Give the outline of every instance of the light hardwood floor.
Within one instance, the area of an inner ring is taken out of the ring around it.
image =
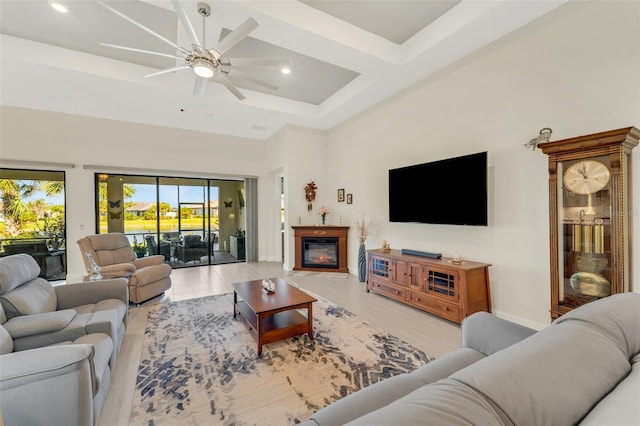
[[[172,288],[160,296],[139,306],[131,307],[129,313],[129,321],[125,338],[112,379],[111,387],[99,419],[99,426],[127,425],[132,401],[138,364],[144,338],[144,331],[148,309],[153,304],[233,292],[231,284],[235,282],[266,278],[281,277],[299,286],[351,311],[362,320],[379,327],[400,338],[433,357],[439,357],[458,348],[460,344],[460,329],[458,325],[378,295],[367,293],[365,283],[360,283],[356,275],[330,274],[309,275],[285,271],[279,262],[248,262],[179,269],[172,271]]]

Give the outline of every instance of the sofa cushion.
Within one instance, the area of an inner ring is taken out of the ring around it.
[[[14,348],[13,340],[11,336],[8,331],[3,327],[5,326],[0,325],[0,355],[6,354],[12,352]]]
[[[640,406],[638,403],[640,400],[640,354],[632,360],[632,369],[628,376],[622,381],[603,399],[590,411],[580,424],[586,426],[614,425],[619,426],[635,426],[640,425]]]
[[[60,311],[49,312],[40,314],[26,315],[13,318],[4,324],[6,330],[10,333],[13,338],[17,338],[39,334],[53,332],[61,330],[67,327],[76,315],[76,311],[72,310],[62,310]]]
[[[20,351],[52,345],[66,341],[72,341],[87,334],[86,326],[93,314],[76,314],[68,326],[61,330],[17,338],[14,339],[15,350]]]
[[[13,353],[2,355],[0,374],[0,408],[5,425],[94,425],[91,381],[93,370],[93,348],[89,345],[69,345],[61,347],[48,347],[35,349],[31,351]]]
[[[2,304],[8,319],[18,316],[36,314],[55,311],[57,308],[57,298],[52,285],[47,281],[41,278],[36,278],[23,284],[9,292],[0,296],[0,302]]]
[[[23,253],[0,258],[0,295],[4,294],[18,287],[22,284],[37,278],[41,271],[39,266],[33,257]]]
[[[575,424],[630,371],[630,365],[626,356],[599,327],[580,321],[568,321],[563,323],[550,326],[520,342],[455,373],[450,377],[475,389],[499,406],[515,424],[546,425]]]
[[[94,395],[98,392],[99,388],[103,385],[102,380],[105,376],[105,371],[109,370],[109,363],[113,349],[113,343],[110,337],[103,333],[93,333],[81,337],[72,342],[75,344],[90,344],[94,349],[94,357],[93,355],[95,380],[94,385]]]
[[[310,418],[319,424],[326,425],[344,424],[368,413],[383,407],[427,384],[435,382],[448,376],[459,369],[469,365],[485,357],[480,352],[467,348],[461,348],[443,357],[430,362],[407,374],[401,374],[383,380],[349,395],[314,413]]]
[[[621,293],[600,299],[596,302],[587,304],[560,317],[553,323],[561,324],[571,321],[578,321],[588,323],[598,328],[610,338],[626,355],[628,360],[640,352],[640,305],[640,293]]]
[[[404,397],[399,399],[383,408],[369,413],[347,424],[351,426],[361,425],[365,426],[378,425],[483,425],[501,426],[512,425],[508,418],[495,406],[472,388],[450,379],[443,380],[421,387]]]

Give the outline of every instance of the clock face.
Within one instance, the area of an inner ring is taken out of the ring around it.
[[[577,194],[591,194],[600,190],[606,186],[610,178],[610,172],[606,165],[599,161],[593,160],[582,160],[573,164],[565,171],[563,179],[565,187],[570,191]]]

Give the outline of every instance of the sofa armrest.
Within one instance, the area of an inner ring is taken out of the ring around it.
[[[68,326],[76,315],[76,311],[69,309],[51,312],[19,316],[11,319],[3,324],[5,328],[14,339],[23,337],[30,336],[62,330]]]
[[[0,394],[0,411],[6,425],[31,424],[88,425],[93,424],[93,346],[86,344],[44,347],[0,356]]]
[[[462,347],[471,348],[488,356],[496,352],[506,348],[536,333],[536,330],[499,318],[486,312],[477,312],[464,319],[461,330],[462,334]]]
[[[144,257],[135,259],[133,263],[135,265],[136,269],[140,269],[149,266],[163,264],[164,262],[164,255],[151,255]]]
[[[126,278],[115,278],[113,279],[103,280],[73,284],[63,285],[54,287],[57,297],[58,309],[68,309],[79,306],[88,304],[97,303],[102,300],[109,299],[117,299],[122,300],[127,307],[129,302],[128,281]]]

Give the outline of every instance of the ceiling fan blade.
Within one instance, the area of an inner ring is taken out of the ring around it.
[[[204,95],[207,83],[207,79],[205,78],[200,77],[196,77],[196,79],[194,87],[193,96],[199,96]]]
[[[288,58],[226,58],[229,62],[231,66],[235,67],[256,66],[277,66],[282,67],[289,66],[290,62]]]
[[[150,77],[156,76],[181,70],[183,69],[187,69],[191,68],[190,66],[186,65],[181,65],[183,66],[178,66],[166,69],[153,73],[144,76],[145,78]]]
[[[224,54],[259,26],[259,25],[253,18],[249,18],[237,28],[230,33],[222,40],[218,44],[214,49],[220,56],[224,55]]]
[[[252,76],[243,72],[236,70],[232,70],[230,74],[236,77],[256,84],[271,90],[277,91],[278,87],[265,81]]]
[[[102,1],[98,0],[97,3],[108,10],[126,20],[135,25],[154,36],[160,39],[166,43],[179,50],[182,49],[178,45],[152,30],[131,18],[119,11],[106,4]]]
[[[187,14],[183,4],[181,0],[172,0],[173,7],[177,14],[180,22],[182,26],[185,30],[190,40],[192,45],[195,45],[199,47],[202,46],[191,22]]]
[[[216,76],[217,80],[220,82],[230,91],[240,100],[241,100],[245,99],[245,97],[229,80],[225,75],[221,73],[217,73]]]
[[[98,43],[103,46],[115,48],[130,51],[154,55],[166,57],[176,59],[183,60],[185,59],[174,55],[151,51],[135,48],[125,46],[117,45],[106,43]]]

